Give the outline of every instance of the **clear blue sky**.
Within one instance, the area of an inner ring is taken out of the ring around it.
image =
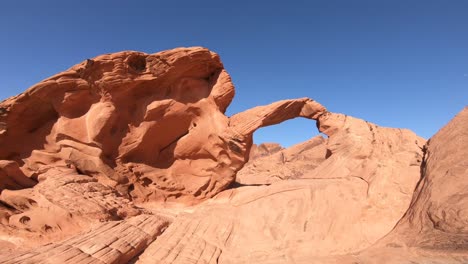
[[[407,0],[377,1],[373,0],[269,1],[86,1],[15,0],[1,2],[0,7],[0,100],[17,94],[39,81],[84,60],[101,54],[125,50],[137,50],[151,53],[180,46],[203,46],[219,53],[236,86],[237,94],[227,114],[232,114],[254,106],[289,98],[310,97],[325,105],[330,111],[346,113],[385,126],[407,128],[426,138],[430,137],[468,103],[468,1],[464,0]],[[305,140],[316,133],[315,122],[303,119],[296,119],[275,126],[259,130],[255,135],[255,142],[277,142],[288,145]]]

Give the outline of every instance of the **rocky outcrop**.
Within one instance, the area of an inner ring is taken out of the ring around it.
[[[306,156],[308,150],[318,149],[322,156],[312,168],[306,168],[307,162],[295,164],[305,167],[296,167],[301,173],[299,178],[289,174],[289,180],[277,180],[269,185],[240,187],[222,192],[208,202],[203,204],[193,212],[180,215],[162,236],[152,244],[139,258],[138,263],[183,263],[187,260],[204,263],[310,263],[310,260],[356,253],[372,245],[391,231],[404,214],[411,202],[412,192],[420,178],[420,166],[422,161],[424,140],[408,130],[383,128],[359,119],[339,114],[327,113],[318,118],[320,131],[328,135],[328,139],[317,137],[305,143],[253,161],[253,165],[264,160],[269,164],[275,163],[273,157],[287,157],[293,159]],[[275,175],[279,166],[288,166],[286,162],[273,166],[270,174]],[[256,175],[252,175],[245,180],[255,180]]]
[[[165,230],[171,221],[163,217],[148,215],[142,215],[123,221],[118,221],[103,223],[84,234],[57,243],[53,243],[27,251],[14,253],[0,258],[0,263],[11,264],[20,263],[24,264],[28,263],[32,264],[41,263],[68,263],[72,264],[81,263],[96,263],[100,264],[109,263],[127,263],[139,254]]]
[[[308,98],[279,101],[270,105],[257,107],[230,117],[223,115],[234,95],[234,87],[217,54],[203,48],[181,48],[153,54],[127,51],[89,59],[30,88],[23,93],[0,103],[0,178],[0,220],[4,226],[0,231],[7,239],[0,240],[12,247],[27,236],[25,247],[62,239],[86,230],[99,221],[116,221],[147,212],[133,203],[158,202],[176,202],[182,204],[194,204],[211,197],[225,189],[234,181],[236,173],[248,160],[254,131],[260,127],[276,124],[295,117],[315,119],[327,111],[324,107]]]
[[[468,163],[466,159],[468,155],[468,108],[466,108],[449,123],[430,139],[425,149],[425,159],[422,168],[422,179],[414,193],[413,201],[407,213],[398,226],[398,233],[404,234],[408,244],[428,249],[450,249],[454,250],[465,249],[468,244]]]
[[[143,209],[137,207],[129,200],[121,196],[117,191],[110,187],[102,184],[92,177],[76,174],[75,169],[50,169],[42,176],[46,178],[32,188],[17,190],[3,190],[0,196],[0,202],[5,205],[0,226],[0,241],[6,237],[10,240],[20,241],[27,238],[22,244],[23,249],[50,241],[59,240],[76,234],[89,228],[94,224],[105,221],[119,220],[144,213]]]
[[[468,257],[468,213],[468,166],[466,159],[468,152],[468,136],[467,132],[468,120],[468,108],[467,107],[429,140],[425,147],[425,156],[421,171],[421,179],[414,193],[412,201],[407,212],[391,233],[372,247],[355,256],[346,258],[346,262],[358,261],[366,263],[381,263],[384,259],[388,263],[432,263],[436,264],[451,263],[468,263]]]
[[[32,87],[23,93],[0,103],[0,263],[311,263],[361,263],[404,262],[467,263],[466,175],[468,168],[464,160],[468,147],[466,128],[468,113],[467,108],[427,143],[409,130],[381,127],[360,119],[327,111],[323,106],[309,98],[285,100],[247,110],[229,117],[224,114],[234,95],[234,87],[217,54],[203,48],[181,48],[152,54],[129,51],[104,55],[83,62]],[[253,133],[260,127],[272,125],[297,117],[316,120],[316,126],[322,135],[287,149],[271,143],[253,147]]]
[[[296,117],[316,118],[326,110],[321,105],[307,98],[281,101],[268,106],[257,107],[229,118],[223,114],[234,96],[234,87],[217,54],[202,48],[181,48],[150,55],[131,51],[103,55],[83,62],[32,87],[22,94],[0,103],[2,130],[0,136],[0,159],[18,163],[26,176],[33,180],[44,179],[45,171],[53,167],[74,167],[77,173],[91,176],[103,184],[115,187],[122,195],[126,195],[137,201],[172,201],[191,203],[211,197],[228,186],[234,180],[236,172],[247,162],[252,140],[252,133],[260,127],[274,124]],[[23,187],[30,187],[31,182],[18,182]],[[20,179],[10,173],[3,178]],[[16,144],[19,140],[24,144]]]

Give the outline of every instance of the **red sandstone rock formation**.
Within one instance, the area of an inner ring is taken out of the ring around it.
[[[284,163],[274,166],[270,172],[272,178],[278,173],[296,180],[277,180],[268,186],[248,186],[224,191],[189,215],[182,215],[141,255],[139,263],[183,263],[184,259],[214,254],[218,263],[307,263],[311,260],[328,256],[356,253],[372,245],[391,231],[405,213],[412,199],[412,193],[420,177],[420,166],[422,161],[424,140],[408,130],[379,127],[365,121],[339,114],[327,113],[318,117],[319,129],[330,137],[326,140],[319,137],[305,143],[253,161],[253,165],[264,160],[268,164],[276,163],[272,157],[307,157],[307,150],[320,149],[325,146],[326,150],[318,151],[322,156],[309,168],[307,162],[299,162],[294,166]],[[255,174],[243,179],[252,181],[256,178]],[[302,173],[288,175],[294,169]],[[282,165],[289,168],[282,171],[278,169]],[[171,248],[178,248],[177,253],[173,252]]]
[[[203,48],[182,48],[149,55],[137,52],[123,52],[101,56],[85,61],[30,88],[21,94],[1,102],[0,171],[2,179],[0,199],[5,205],[2,209],[2,221],[16,229],[43,233],[60,230],[59,234],[69,235],[86,228],[94,221],[116,220],[140,214],[143,210],[134,206],[133,202],[159,201],[192,204],[214,196],[234,181],[237,171],[247,162],[254,131],[260,127],[275,124],[294,117],[316,118],[327,110],[321,105],[307,98],[282,101],[249,110],[229,118],[223,114],[234,96],[234,88],[217,55]],[[5,232],[10,235],[12,231],[7,228]]]
[[[468,164],[466,160],[468,153],[468,108],[467,107],[429,140],[425,147],[425,157],[421,169],[421,177],[408,210],[391,233],[372,247],[351,258],[347,258],[348,262],[359,261],[367,263],[381,263],[384,259],[389,263],[432,263],[436,264],[455,263],[468,263]]]
[[[32,263],[30,264],[42,263],[127,263],[139,254],[161,234],[170,223],[167,218],[148,215],[141,215],[128,220],[109,222],[101,224],[97,227],[84,234],[59,242],[50,244],[43,247],[17,252],[13,255],[0,256],[0,263]]]
[[[468,166],[464,160],[468,142],[466,127],[468,110],[464,111],[428,142],[408,130],[384,128],[357,118],[329,112],[317,102],[307,98],[282,101],[254,108],[230,117],[224,114],[234,95],[234,87],[218,56],[204,48],[181,48],[149,55],[137,52],[123,52],[100,56],[77,65],[34,86],[23,93],[0,103],[0,263],[205,263],[355,263],[409,262],[462,263],[467,261],[466,177]],[[317,120],[317,128],[328,137],[319,136],[287,149],[271,144],[252,147],[252,135],[259,127],[277,124],[295,116]]]
[[[104,184],[113,187],[137,201],[157,200],[162,201],[174,200],[190,202],[194,200],[208,198],[226,188],[234,179],[236,173],[247,160],[252,140],[252,133],[260,127],[274,124],[296,117],[316,118],[326,110],[319,104],[309,99],[286,100],[269,105],[255,108],[228,118],[224,114],[234,95],[234,88],[217,55],[203,48],[184,49],[180,48],[151,55],[137,52],[124,52],[100,56],[77,65],[32,87],[22,94],[1,103],[2,115],[0,119],[2,125],[0,159],[18,162],[27,178],[9,171],[5,177],[13,179],[28,178],[39,181],[48,169],[59,167],[71,167],[76,169],[77,173],[91,176]],[[22,187],[31,187],[32,183],[17,180]]]

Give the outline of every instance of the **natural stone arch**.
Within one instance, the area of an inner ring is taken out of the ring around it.
[[[327,112],[326,108],[317,102],[309,98],[301,98],[299,99],[283,100],[264,106],[259,106],[234,115],[230,119],[230,128],[235,133],[242,136],[244,140],[248,141],[251,145],[253,133],[259,128],[278,124],[284,121],[292,119],[297,117],[301,117],[316,120],[323,114]]]
[[[229,118],[224,114],[235,93],[234,87],[217,54],[203,48],[181,48],[153,54],[128,51],[104,55],[89,59],[39,83],[18,96],[1,102],[0,109],[5,109],[0,116],[0,121],[3,125],[0,141],[5,147],[0,153],[0,159],[12,160],[18,163],[25,175],[41,181],[46,180],[49,170],[64,167],[74,169],[76,173],[90,176],[105,185],[113,187],[126,197],[139,201],[174,201],[192,203],[211,197],[228,187],[234,180],[236,174],[248,160],[253,132],[260,127],[272,125],[297,117],[316,119],[326,111],[324,107],[308,98],[281,101],[242,112]],[[45,105],[48,109],[31,114],[24,109],[38,109]],[[25,138],[36,143],[18,146],[17,142]],[[21,126],[21,123],[34,123],[34,128]]]

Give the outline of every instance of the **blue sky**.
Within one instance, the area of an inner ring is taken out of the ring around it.
[[[219,53],[236,86],[236,96],[228,111],[229,115],[256,106],[287,98],[310,97],[325,105],[330,111],[344,113],[385,126],[407,128],[426,138],[430,137],[468,103],[468,1],[460,0],[422,1],[418,0],[366,1],[361,0],[285,1],[94,1],[26,1],[2,1],[0,5],[0,100],[17,94],[39,81],[82,61],[100,54],[126,50],[137,50],[151,53],[180,46],[203,46]],[[286,146],[303,141],[317,133],[313,120],[295,119],[272,127],[260,129],[255,135],[255,142],[279,142]]]

